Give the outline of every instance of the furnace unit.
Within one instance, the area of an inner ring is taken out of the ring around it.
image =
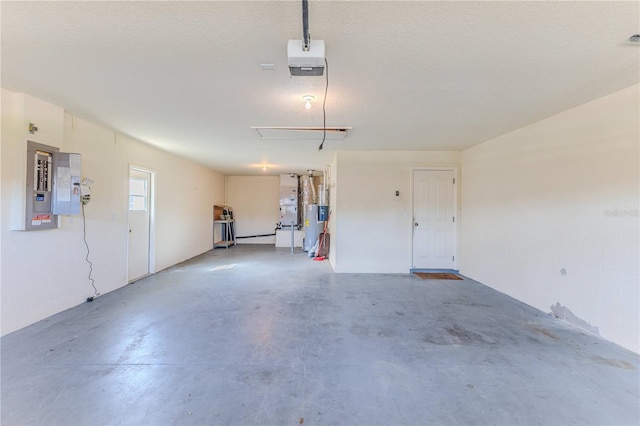
[[[279,227],[283,228],[292,226],[297,228],[299,224],[299,176],[295,174],[280,175],[280,214]]]

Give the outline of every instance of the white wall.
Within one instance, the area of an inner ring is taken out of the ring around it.
[[[330,219],[327,228],[330,236],[337,236],[336,229],[336,225],[339,220],[339,214],[335,207],[337,203],[338,190],[337,175],[337,152],[332,160],[327,178],[328,182],[330,213]],[[335,238],[330,238],[329,251],[329,261],[335,272],[336,269],[337,250]]]
[[[93,277],[98,290],[104,294],[127,284],[127,244],[128,168],[130,164],[149,168],[156,172],[156,241],[155,266],[159,270],[209,250],[212,245],[212,204],[224,202],[224,177],[199,165],[88,122],[64,113],[59,116],[61,151],[81,153],[82,157],[82,175],[93,179],[92,200],[86,207],[87,240],[91,250],[90,259],[93,263]],[[19,130],[25,125],[13,115],[15,94],[3,90],[2,126],[1,215],[2,256],[1,261],[1,333],[5,334],[83,302],[94,293],[87,276],[90,269],[85,261],[86,251],[83,240],[81,216],[63,216],[60,229],[25,232],[9,230],[12,205],[11,188],[24,177],[13,165],[26,149],[25,136]],[[37,124],[51,119],[51,114],[39,115],[34,119]],[[36,104],[47,104],[27,95],[26,99]],[[51,106],[52,114],[57,115],[61,109]]]
[[[376,151],[372,152],[352,151],[344,151],[337,154],[336,165],[332,168],[333,180],[336,185],[337,193],[331,195],[333,203],[332,208],[332,253],[331,259],[335,272],[404,273],[408,273],[412,266],[412,181],[414,169],[433,167],[447,167],[458,168],[460,164],[460,152],[400,152]],[[400,191],[400,196],[396,197],[395,190]]]
[[[117,138],[119,160],[125,164],[143,167],[155,171],[156,233],[156,270],[160,270],[197,255],[211,249],[213,244],[213,205],[224,203],[225,192],[223,175],[193,162],[151,147],[119,134]]]
[[[464,151],[462,158],[462,242],[461,273],[549,313],[554,305],[557,314],[582,327],[597,329],[601,336],[639,353],[639,305],[639,165],[639,89],[637,85],[562,113]]]
[[[227,176],[227,205],[233,208],[234,218],[236,222],[236,231],[238,236],[262,235],[275,233],[275,227],[279,220],[279,176]],[[275,244],[275,236],[241,239],[237,240],[238,244]]]

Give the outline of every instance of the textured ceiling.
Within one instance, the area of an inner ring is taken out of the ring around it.
[[[436,2],[432,1],[309,1],[310,37],[325,40],[329,72],[329,92],[326,100],[327,126],[353,126],[348,139],[327,141],[322,152],[316,151],[320,140],[261,140],[251,126],[321,126],[325,77],[289,77],[286,52],[287,40],[302,38],[301,1],[102,2],[1,2],[1,83],[6,89],[25,92],[64,107],[67,111],[229,174],[263,174],[260,164],[271,164],[270,175],[316,169],[331,161],[336,150],[461,150],[638,82],[640,45],[629,43],[629,36],[640,31],[640,2],[632,1]],[[315,95],[314,108],[305,111],[302,95]],[[275,63],[276,71],[261,71],[260,63]]]

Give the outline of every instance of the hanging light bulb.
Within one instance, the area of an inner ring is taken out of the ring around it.
[[[302,97],[305,102],[305,109],[309,110],[310,108],[311,110],[311,101],[315,99],[315,97],[311,95],[306,95]]]

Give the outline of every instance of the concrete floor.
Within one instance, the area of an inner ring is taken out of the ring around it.
[[[307,425],[322,424],[355,425],[441,424],[542,425],[562,424],[635,425],[640,424],[639,356],[584,332],[467,278],[463,281],[428,281],[409,275],[333,274],[327,262],[314,262],[301,252],[291,255],[288,249],[246,245],[215,250],[6,336],[1,339],[2,424],[62,425],[125,424]]]

